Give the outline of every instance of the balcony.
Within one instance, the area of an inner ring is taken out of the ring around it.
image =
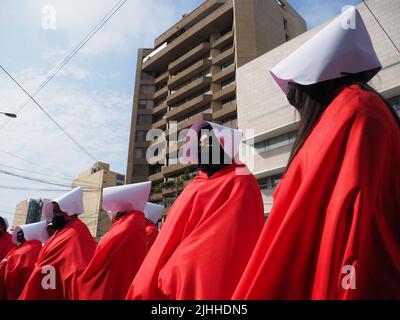
[[[150,143],[149,141],[135,141],[135,147],[141,147],[145,148],[149,147]]]
[[[211,82],[212,78],[208,76],[203,76],[181,88],[172,94],[168,96],[167,100],[167,104],[170,105],[191,95],[197,91],[198,91],[206,87],[211,84]]]
[[[187,15],[186,15],[178,22],[155,39],[156,46],[158,46],[165,42],[172,36],[177,33],[177,30],[187,30],[196,24],[200,21],[208,16],[228,0],[209,0],[200,5]]]
[[[215,65],[220,65],[232,59],[234,59],[235,54],[235,50],[234,45],[233,47],[221,53],[215,57],[214,56],[212,61],[214,66]]]
[[[159,164],[163,165],[165,162],[165,156],[164,152],[160,152],[157,156],[151,156],[147,159],[148,164],[152,165]]]
[[[157,85],[168,80],[169,75],[168,71],[166,71],[160,75],[156,78],[154,80],[154,84]]]
[[[166,102],[164,102],[159,105],[153,108],[152,113],[153,115],[157,115],[159,114],[167,111],[167,107],[168,107]]]
[[[172,145],[171,142],[167,149],[167,155],[169,159],[170,159],[172,155],[175,159],[178,155],[179,157],[179,152],[182,147],[185,143],[185,141],[177,141],[179,142],[174,142]]]
[[[171,165],[165,167],[164,166],[162,171],[165,177],[172,176],[170,175],[175,175],[179,173],[181,173],[185,171],[185,169],[189,168],[193,165],[187,164],[173,164]],[[174,190],[176,190],[176,186],[173,186]]]
[[[205,18],[201,20],[183,33],[175,39],[168,43],[163,49],[156,53],[149,59],[142,64],[142,70],[149,72],[159,72],[163,71],[166,65],[178,57],[188,48],[192,47],[202,39],[205,41],[209,38],[209,35],[217,30],[225,29],[227,26],[232,24],[233,20],[233,1],[228,1],[211,13]]]
[[[152,100],[154,97],[154,93],[145,93],[141,92],[139,95],[139,99],[142,100]]]
[[[186,66],[192,62],[198,59],[202,56],[206,54],[211,48],[211,47],[210,43],[205,42],[198,45],[180,57],[176,60],[170,63],[168,67],[170,73],[175,73],[180,69]]]
[[[202,95],[197,97],[187,102],[180,106],[175,108],[167,113],[166,116],[167,121],[176,119],[183,115],[199,108],[206,105],[212,101],[212,95],[208,94],[204,94]]]
[[[162,181],[164,178],[162,171],[149,175],[149,180],[153,182],[154,183]]]
[[[153,99],[158,99],[164,97],[166,97],[168,94],[168,88],[169,87],[165,86],[154,93]]]
[[[148,165],[147,159],[145,158],[137,158],[135,155],[133,158],[133,163],[136,165]]]
[[[137,115],[151,115],[153,114],[153,110],[151,109],[138,109],[137,111]]]
[[[191,127],[195,122],[203,120],[208,121],[212,121],[212,117],[213,118],[211,113],[200,113],[196,115],[187,120],[184,121],[178,124],[177,128],[178,132],[183,129]]]
[[[152,124],[152,128],[156,128],[158,129],[165,130],[166,128],[166,118],[164,118]]]
[[[178,192],[180,192],[178,191],[176,186],[172,186],[168,187],[163,187],[162,190],[162,195],[165,196],[176,194]]]
[[[220,101],[229,97],[234,94],[235,94],[236,90],[236,83],[231,83],[233,84],[228,85],[220,91],[218,91],[215,93],[214,93],[213,97],[215,101]]]
[[[216,40],[212,43],[212,48],[214,49],[218,49],[222,47],[230,42],[234,41],[233,40],[234,33],[233,30],[232,30],[227,33],[223,35]]]
[[[153,202],[158,202],[164,199],[163,198],[163,197],[161,192],[154,192],[153,194],[152,192],[149,198],[150,201]],[[151,181],[153,181],[152,179]],[[155,180],[154,182],[156,182]]]
[[[213,119],[216,120],[220,120],[231,116],[235,114],[236,114],[237,109],[236,104],[232,104],[232,105],[218,110],[213,113]]]
[[[212,76],[212,82],[222,82],[230,78],[232,78],[235,73],[235,64],[232,64],[232,65],[228,67],[222,71]]]
[[[173,77],[171,77],[168,81],[168,87],[171,89],[183,83],[195,75],[205,70],[210,67],[211,67],[211,60],[209,59],[201,59],[177,75]]]
[[[151,129],[152,128],[152,124],[136,124],[136,130],[139,131],[147,131]]]

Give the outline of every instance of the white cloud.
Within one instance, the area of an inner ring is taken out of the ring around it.
[[[126,4],[36,97],[43,106],[63,127],[100,160],[110,163],[111,169],[124,174],[126,169],[131,112],[132,90],[137,48],[152,46],[154,38],[178,20],[183,12],[190,11],[200,0],[129,0]],[[1,38],[6,45],[0,52],[0,60],[24,87],[31,93],[47,78],[49,74],[118,1],[102,0],[19,0],[1,0],[0,4]],[[67,176],[66,182],[91,166],[93,162],[57,129],[31,101],[21,113],[0,132],[0,164],[45,173],[47,177],[30,173],[24,175],[53,179],[47,176]],[[0,188],[0,214],[6,213],[11,223],[16,204],[27,198],[53,198],[60,193],[16,190]],[[0,110],[13,112],[26,100],[26,96],[4,74],[0,72]],[[0,185],[45,189],[54,187],[0,174]],[[44,5],[53,5],[56,10],[56,30],[43,30],[41,24],[42,15],[41,10]],[[6,119],[0,116],[0,128]]]
[[[44,93],[38,94],[38,100],[55,119],[99,160],[111,163],[111,168],[124,174],[126,161],[129,135],[131,104],[131,97],[117,92],[95,92],[85,89],[77,90],[75,86],[60,85],[54,82],[46,88]],[[93,161],[89,158],[60,131],[34,104],[30,103],[17,119],[12,120],[0,133],[0,150],[8,152],[12,154],[1,153],[1,164],[29,170],[36,170],[52,175],[74,177],[91,166]],[[53,192],[44,192],[20,191],[0,189],[0,212],[13,207],[20,201],[29,197],[51,197],[57,194]],[[13,186],[44,188],[54,188],[56,187],[34,183],[0,174],[0,185],[7,184]],[[23,101],[21,93],[8,85],[7,79],[1,78],[0,83],[0,96],[5,97],[10,101]],[[24,83],[29,83],[30,87],[40,82],[43,77],[43,72],[37,72],[37,78],[34,77],[34,72],[31,68],[16,75]],[[11,156],[16,155],[28,161]],[[32,176],[29,172],[24,174]],[[18,172],[10,169],[9,171]]]

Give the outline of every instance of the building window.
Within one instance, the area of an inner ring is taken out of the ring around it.
[[[288,133],[275,137],[269,139],[258,143],[254,146],[257,153],[261,153],[277,149],[291,144],[295,142],[296,132],[294,131],[289,133]]]
[[[166,101],[166,97],[165,96],[159,99],[154,101],[154,106],[156,107],[160,105]]]
[[[125,181],[125,176],[120,174],[117,174],[116,177],[116,181],[117,179],[116,184],[117,186],[122,185],[124,185]]]
[[[148,166],[144,165],[134,165],[133,168],[133,176],[141,177],[142,176],[147,176],[148,174]]]
[[[162,166],[158,164],[159,165],[151,165],[149,168],[149,175],[151,175],[159,173],[162,171]]]
[[[156,92],[160,90],[165,88],[167,86],[167,82],[166,81],[156,86],[155,89]]]
[[[224,100],[222,100],[222,108],[225,108],[230,107],[236,105],[236,97],[235,95],[231,97]]]
[[[211,94],[210,87],[211,86],[208,86],[203,89],[198,91],[187,97],[181,100],[180,100],[172,105],[171,106],[171,110],[180,106],[200,96],[204,94]]]
[[[30,201],[29,199],[27,214],[26,220],[26,224],[33,223],[35,223],[41,221],[42,209],[43,205],[43,201],[41,200],[35,200],[31,199]]]
[[[261,190],[263,192],[269,191],[270,192],[274,190],[282,179],[283,173],[258,179],[258,183]]]
[[[142,72],[141,75],[141,80],[152,80],[153,78],[150,74],[146,72]]]
[[[230,60],[226,62],[221,65],[221,71],[222,71],[234,64],[234,59]]]
[[[400,96],[396,96],[394,97],[393,97],[387,100],[387,101],[392,108],[396,111],[399,116],[400,116]]]
[[[211,76],[211,69],[209,68],[195,75],[189,79],[184,82],[173,88],[174,93],[175,92],[186,86],[195,81],[199,79],[200,78],[204,77]]]
[[[230,85],[235,83],[235,77],[234,77],[232,78],[231,78],[222,82],[221,85],[221,89],[223,89]]]
[[[148,109],[152,109],[153,107],[153,100],[139,100],[139,109],[141,110]]]
[[[191,119],[201,114],[211,114],[212,112],[210,105],[205,105],[207,106],[202,107],[191,112],[185,114],[177,119],[177,122],[180,123],[187,120]]]
[[[222,53],[232,48],[233,48],[233,42],[231,42],[227,44],[222,47],[221,46],[220,53]]]
[[[154,86],[152,85],[141,85],[141,88],[140,89],[142,94],[153,94],[154,92]]]
[[[153,124],[159,122],[157,121],[161,121],[165,116],[165,114],[159,114],[161,115],[154,116],[152,122]]]
[[[148,125],[152,124],[152,116],[150,115],[138,115],[137,120],[137,124],[140,125]]]
[[[137,131],[136,134],[136,141],[142,142],[146,141],[146,136],[147,132],[145,131]]]
[[[138,158],[145,158],[146,156],[146,148],[138,147],[136,148],[135,149],[135,157]]]
[[[236,117],[234,118],[230,118],[223,120],[223,121],[222,125],[227,127],[236,129],[237,127],[237,121]]]

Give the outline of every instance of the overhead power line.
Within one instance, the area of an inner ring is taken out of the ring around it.
[[[0,65],[0,69],[2,69],[11,80],[25,93],[48,118],[64,133],[67,137],[77,145],[79,149],[80,149],[89,157],[94,161],[96,161],[96,158],[87,150],[71,135],[46,111],[22,86],[16,80],[2,65]]]
[[[30,170],[23,169],[7,165],[1,164],[0,163],[0,167],[2,167],[19,171],[35,174],[47,177],[69,181],[73,181],[89,187],[91,186],[93,187],[97,187],[98,185],[99,184],[92,183],[78,179],[76,179],[68,177],[63,176],[51,175],[41,172]]]
[[[71,184],[60,183],[48,180],[40,179],[19,174],[7,171],[0,169],[0,173],[1,173],[26,180],[27,180],[44,184],[46,184],[61,187],[72,188]],[[85,186],[83,186],[84,190],[91,191],[98,191],[102,189],[97,187],[97,188]]]
[[[72,51],[72,52],[65,57],[61,62],[50,74],[33,93],[32,96],[36,96],[57,74],[76,54],[79,50],[83,48],[93,37],[111,18],[128,0],[120,0],[100,21],[95,27],[90,30],[90,31]],[[30,101],[30,97],[25,102],[20,105],[18,109],[15,113],[19,114]],[[10,121],[8,118],[0,128],[1,131]]]
[[[362,0],[362,1],[374,18],[380,27],[386,35],[387,37],[391,42],[398,52],[400,53],[400,49],[399,48],[395,43],[394,41],[390,36],[381,23],[377,17],[373,12],[366,2],[366,0]]]

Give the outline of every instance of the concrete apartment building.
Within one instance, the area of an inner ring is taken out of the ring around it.
[[[80,219],[87,225],[92,235],[95,239],[97,241],[107,232],[111,224],[110,220],[106,213],[102,208],[101,202],[102,196],[102,189],[105,188],[124,184],[125,176],[115,172],[110,171],[110,167],[108,163],[96,162],[91,168],[83,172],[72,182],[73,188],[80,186],[84,189],[83,199],[85,212],[80,215]]]
[[[45,219],[43,212],[43,205],[51,200],[48,199],[25,199],[17,204],[13,221],[12,228],[14,228],[17,226],[25,224],[38,222],[40,221],[44,221]]]
[[[254,146],[254,158],[249,159],[250,155],[244,156],[241,161],[253,165],[252,170],[258,180],[263,193],[265,216],[269,214],[272,204],[272,194],[285,169],[294,140],[299,118],[298,114],[293,107],[288,104],[286,97],[270,75],[269,70],[293,51],[318,32],[326,24],[323,24],[274,49],[243,66],[239,67],[236,74],[238,115],[238,125],[246,134],[246,129],[254,129],[254,135],[245,137],[243,142]],[[366,7],[361,4],[357,6],[364,20],[371,35],[373,43],[383,67],[377,76],[371,80],[371,85],[381,93],[400,114],[400,54],[395,48]],[[395,43],[400,44],[400,0],[368,0],[368,5]]]
[[[190,172],[195,170],[190,166],[176,163],[176,151],[181,145],[182,141],[176,146],[168,139],[173,130],[180,132],[199,120],[208,120],[232,127],[237,127],[236,78],[236,70],[250,61],[306,31],[306,22],[285,0],[207,0],[154,40],[154,49],[139,49],[137,63],[126,182],[131,183],[151,180],[154,186],[150,201],[163,203],[167,206],[173,201],[181,189],[192,176]],[[149,130],[156,128],[166,132],[166,137],[155,142],[146,141],[146,135]],[[165,146],[164,151],[155,156],[148,162],[146,158],[146,151],[149,146],[159,143]],[[181,185],[174,183],[184,172],[186,177]]]

